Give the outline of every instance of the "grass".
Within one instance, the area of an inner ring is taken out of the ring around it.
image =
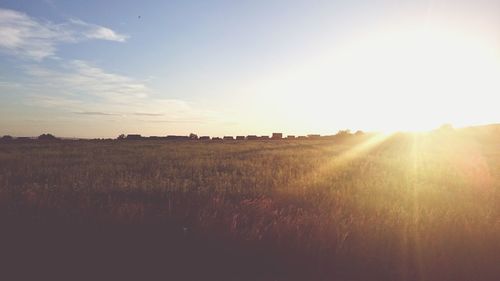
[[[496,126],[425,134],[399,134],[383,137],[373,135],[351,136],[330,140],[212,142],[120,141],[73,141],[0,144],[0,209],[2,264],[12,276],[28,276],[33,272],[54,278],[87,279],[236,280],[500,280],[500,134]],[[21,269],[31,267],[31,273]]]

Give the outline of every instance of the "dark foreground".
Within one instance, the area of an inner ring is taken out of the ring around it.
[[[228,143],[143,141],[133,142],[100,142],[82,141],[19,143],[0,143],[0,280],[459,280],[500,280],[500,133],[495,127],[435,133],[430,135],[350,136],[330,141],[232,142]]]

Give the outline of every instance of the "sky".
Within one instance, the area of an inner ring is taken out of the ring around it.
[[[425,1],[384,0],[318,1],[311,0],[173,1],[148,0],[142,1],[114,0],[107,1],[16,0],[0,0],[0,135],[31,136],[47,133],[67,137],[115,137],[120,134],[162,135],[195,133],[214,136],[282,133],[300,135],[315,133],[333,134],[342,129],[371,131],[428,130],[446,123],[462,126],[500,122],[500,1],[431,0]]]

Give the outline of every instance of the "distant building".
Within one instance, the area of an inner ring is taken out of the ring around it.
[[[169,140],[188,140],[190,139],[189,136],[185,136],[171,135],[167,135],[166,139]]]
[[[236,140],[245,140],[245,136],[236,136]]]
[[[210,136],[201,136],[200,135],[199,140],[210,140]]]
[[[259,139],[262,140],[269,140],[269,136],[260,136]]]
[[[223,140],[219,137],[213,137],[212,140],[215,141],[220,141]]]
[[[234,140],[234,137],[232,136],[225,136],[224,135],[223,140]]]
[[[310,139],[319,139],[321,136],[318,134],[309,134],[307,137]]]
[[[126,136],[126,140],[141,140],[142,138],[143,137],[139,134],[129,134]]]
[[[305,136],[298,136],[297,139],[307,139],[307,137]]]
[[[256,140],[259,138],[255,135],[249,135],[245,138],[248,140]]]
[[[287,139],[294,139],[297,138],[293,135],[289,135],[288,134]]]
[[[31,141],[34,140],[30,137],[18,137],[16,138],[15,139],[15,140],[21,142]]]
[[[281,133],[272,133],[272,137],[270,138],[275,139],[281,139],[283,138],[283,134]]]
[[[154,140],[160,140],[165,139],[165,137],[157,136],[151,136],[147,139]]]
[[[336,138],[336,136],[334,135],[328,135],[324,136],[321,136],[321,139],[327,139],[332,140]]]

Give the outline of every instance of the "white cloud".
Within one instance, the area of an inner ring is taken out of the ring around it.
[[[50,108],[55,108],[85,117],[99,116],[108,118],[132,120],[144,122],[157,122],[168,118],[169,122],[189,123],[193,120],[209,120],[214,118],[213,113],[207,111],[194,109],[190,104],[182,100],[158,98],[156,93],[147,85],[145,80],[136,79],[123,75],[107,72],[96,66],[84,61],[76,60],[68,62],[59,62],[58,66],[50,69],[37,65],[28,66],[25,70],[30,79],[27,91],[33,93],[29,98],[29,104]]]
[[[124,42],[128,37],[103,26],[87,23],[81,20],[73,19],[66,22],[57,24],[52,22],[33,18],[24,13],[12,10],[0,8],[0,50],[7,53],[21,57],[39,61],[45,58],[54,56],[56,52],[58,44],[65,43],[74,43],[94,39],[120,42]]]
[[[88,38],[99,39],[113,41],[124,42],[127,38],[126,36],[115,33],[114,31],[108,28],[102,27],[96,27],[95,29],[90,32],[86,34]]]
[[[78,27],[82,29],[81,32],[86,38],[91,39],[97,39],[111,41],[121,42],[125,42],[128,38],[128,36],[116,33],[116,32],[108,28],[101,26],[87,23],[77,19],[73,19],[69,21],[74,27]]]
[[[38,78],[39,81],[52,82],[58,87],[74,94],[80,94],[84,96],[92,96],[117,103],[128,103],[131,99],[148,97],[151,93],[151,89],[141,81],[125,76],[107,72],[84,61],[74,60],[73,61],[60,63],[59,69],[50,69],[37,65],[28,66],[26,70],[28,74],[34,78]]]
[[[87,61],[66,59],[57,57],[58,46],[62,44],[72,44],[89,40],[101,40],[124,42],[129,38],[106,27],[84,22],[78,19],[71,19],[62,23],[55,23],[31,17],[24,13],[0,8],[0,52],[23,59],[16,68],[23,71],[10,81],[0,81],[0,96],[4,95],[13,100],[18,108],[24,108],[28,111],[16,109],[8,116],[14,125],[10,125],[14,131],[21,127],[30,127],[25,124],[19,125],[20,120],[30,116],[35,120],[46,120],[46,128],[54,128],[62,134],[77,135],[107,135],[129,130],[140,131],[144,133],[157,134],[168,128],[180,132],[185,131],[188,125],[205,126],[207,122],[217,122],[218,116],[213,112],[196,108],[186,101],[175,99],[161,98],[159,94],[147,84],[150,79],[137,79],[126,75],[109,72]],[[81,126],[85,126],[89,130],[86,134]]]

